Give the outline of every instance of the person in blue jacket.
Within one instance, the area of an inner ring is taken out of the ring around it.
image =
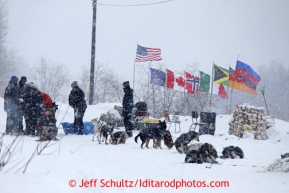
[[[7,113],[7,129],[6,131],[8,134],[19,135],[19,88],[17,82],[18,82],[18,78],[16,76],[12,76],[7,87],[5,88],[4,101],[4,109]]]

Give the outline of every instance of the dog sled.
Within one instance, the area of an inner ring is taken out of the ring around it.
[[[134,123],[134,129],[137,130],[142,130],[146,129],[157,128],[159,123],[159,119],[150,118],[146,117],[143,118],[143,119],[139,121]]]
[[[39,136],[40,137],[38,141],[55,140],[57,140],[56,135],[57,137],[58,129],[56,125],[56,116],[55,118],[56,110],[58,109],[56,104],[54,103],[53,102],[52,108],[42,108],[42,110],[40,116],[38,120],[37,133]]]

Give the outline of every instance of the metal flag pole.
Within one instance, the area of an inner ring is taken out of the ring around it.
[[[229,66],[229,72],[228,79],[227,92],[226,90],[227,94],[227,101],[226,114],[229,114],[229,99],[228,95],[229,91],[229,83],[230,69],[230,63]]]
[[[164,87],[164,103],[163,110],[165,113],[166,109],[166,89],[167,75],[167,68],[166,70],[165,82]]]
[[[211,87],[211,91],[210,104],[209,112],[211,112],[212,98],[213,87],[214,75],[214,62],[213,60],[212,72],[212,76]]]
[[[134,91],[134,87],[135,77],[135,64],[136,60],[134,60],[134,67],[133,80],[133,89]],[[137,42],[137,46],[138,48],[138,44]]]
[[[187,112],[186,105],[187,107],[186,102],[186,91],[185,93],[186,85],[186,74],[184,71],[184,77],[185,81],[184,88],[184,101],[183,99],[184,103],[183,106],[184,104],[183,109],[184,109],[183,112],[183,116],[185,116]]]
[[[265,85],[261,90],[261,92],[263,96],[266,108],[268,116],[270,116],[269,113],[267,105],[264,94],[265,94]]]
[[[134,87],[135,77],[135,59],[134,61],[134,67],[133,80],[133,89],[134,91]]]
[[[235,79],[235,76],[234,78],[232,85],[231,94],[230,99],[230,103],[229,114],[231,114],[231,110],[232,102],[233,91]],[[238,62],[239,57],[239,53],[237,59]],[[235,71],[234,70],[234,75],[235,75]],[[230,70],[230,69],[229,68],[229,70]]]

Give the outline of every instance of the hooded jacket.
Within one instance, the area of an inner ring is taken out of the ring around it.
[[[83,112],[85,111],[87,107],[86,102],[84,98],[84,92],[77,86],[76,85],[75,89],[76,90],[72,89],[69,96],[69,105],[73,107],[73,108],[77,108],[79,111]]]
[[[134,104],[133,99],[133,89],[131,89],[129,85],[125,85],[125,87],[123,89],[125,94],[124,95],[122,104],[123,108],[123,111],[127,113],[131,113],[133,109]]]

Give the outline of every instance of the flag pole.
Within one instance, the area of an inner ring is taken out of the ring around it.
[[[135,61],[137,60],[134,60],[134,67],[133,80],[133,89],[134,91],[134,87],[135,77]],[[138,44],[137,42],[137,46],[138,48]]]
[[[134,87],[135,77],[135,59],[134,61],[134,67],[133,80],[133,89],[134,91]]]
[[[226,114],[230,114],[229,111],[229,97],[227,97],[227,103]],[[230,71],[230,63],[229,66],[229,74],[228,79],[227,92],[228,94],[229,88],[229,83],[230,79],[229,81]]]
[[[150,75],[149,77],[150,73],[150,70],[151,62],[152,61],[148,62],[148,84],[147,97],[147,109],[149,105],[149,79]]]
[[[186,108],[186,104],[185,106],[186,100],[185,92],[186,82],[186,75],[184,70],[184,75],[185,81],[183,93],[184,94],[183,97],[184,95],[183,104],[183,116],[185,116]]]
[[[234,83],[235,82],[233,79],[233,82],[231,92],[230,105],[229,114],[231,114],[232,98],[233,93]],[[237,59],[238,62],[239,57],[239,53]],[[234,70],[234,74],[235,76],[235,72]],[[234,79],[235,79],[235,78],[234,77]]]
[[[212,72],[212,76],[211,87],[211,91],[210,104],[209,112],[211,112],[212,98],[213,87],[214,75],[214,62],[213,60]]]
[[[164,99],[163,112],[167,111],[166,110],[166,86],[167,78],[167,74],[165,77],[164,91]]]

